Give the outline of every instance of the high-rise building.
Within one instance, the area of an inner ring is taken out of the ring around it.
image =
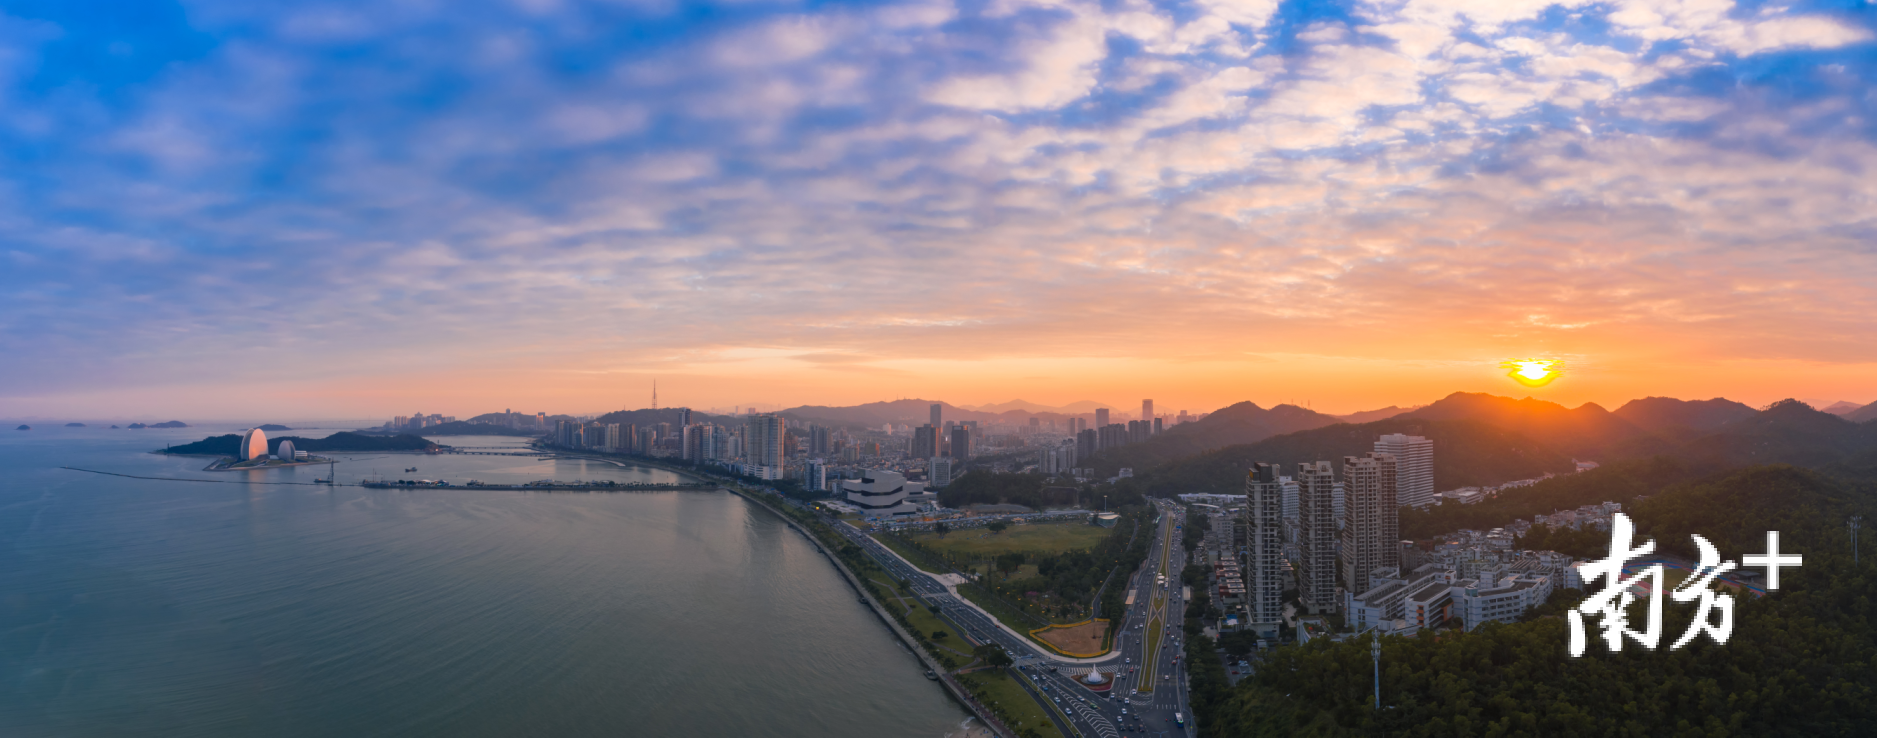
[[[707,452],[710,441],[709,436],[711,428],[708,424],[694,424],[684,426],[682,432],[681,458],[687,461],[700,462],[708,458]]]
[[[546,412],[538,412],[536,415],[536,427],[544,431],[548,428]]]
[[[1156,416],[1152,421],[1153,425],[1152,430],[1152,434],[1157,435],[1164,431],[1163,423],[1164,419]]]
[[[1078,458],[1086,459],[1094,455],[1099,448],[1098,435],[1095,431],[1083,428],[1076,433],[1076,448]]]
[[[827,487],[827,468],[825,462],[820,459],[811,459],[802,466],[803,474],[802,483],[805,488],[812,491],[825,491]]]
[[[942,403],[932,403],[930,406],[930,425],[935,428],[944,428],[942,420]]]
[[[744,454],[749,466],[777,470],[778,475],[786,460],[783,446],[785,434],[784,418],[771,414],[747,416],[744,439]],[[752,474],[759,477],[763,474]],[[771,476],[763,478],[777,478]]]
[[[953,466],[951,459],[940,457],[934,457],[929,461],[928,472],[928,487],[936,488],[946,486],[951,480]]]
[[[1300,463],[1296,480],[1299,487],[1299,513],[1301,530],[1300,553],[1297,570],[1300,597],[1307,610],[1314,614],[1331,612],[1337,607],[1336,586],[1336,520],[1332,513],[1332,497],[1334,481],[1333,466],[1327,461]]]
[[[1399,576],[1399,549],[1397,488],[1397,459],[1391,455],[1372,452],[1364,457],[1346,456],[1343,461],[1344,493],[1344,525],[1341,533],[1344,582],[1348,592],[1365,593],[1371,589],[1373,576]]]
[[[928,424],[915,429],[912,443],[911,456],[916,459],[930,459],[939,455],[938,436],[940,431],[935,425]]]
[[[677,408],[678,416],[678,427],[682,428],[691,424],[691,410],[687,407]]]
[[[950,442],[950,455],[953,460],[962,461],[969,459],[972,448],[972,428],[961,425],[953,427]]]
[[[1043,448],[1039,453],[1038,462],[1038,472],[1051,475],[1068,473],[1075,465],[1077,456],[1075,444],[1060,444]]]
[[[1143,423],[1150,423],[1154,417],[1153,406],[1153,399],[1144,399],[1142,402],[1142,410],[1140,418]]]
[[[1109,409],[1105,408],[1100,408],[1095,411],[1095,424],[1097,428],[1102,428],[1108,426],[1110,413]]]
[[[1248,476],[1246,493],[1247,567],[1245,580],[1249,626],[1261,636],[1275,638],[1282,622],[1282,594],[1285,587],[1283,579],[1281,515],[1283,504],[1283,487],[1274,465],[1260,462],[1253,465]]]
[[[1395,456],[1396,462],[1397,503],[1403,506],[1423,507],[1434,504],[1437,500],[1432,473],[1434,446],[1432,439],[1402,434],[1389,434],[1380,436],[1374,445],[1374,452]]]
[[[1029,431],[1032,436],[1041,432],[1041,418],[1033,416],[1029,420]]]
[[[809,426],[809,446],[808,451],[809,455],[819,457],[825,456],[831,452],[831,438],[830,429],[817,425]]]

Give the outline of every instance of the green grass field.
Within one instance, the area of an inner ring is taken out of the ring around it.
[[[1008,719],[1011,728],[1020,732],[1027,728],[1036,730],[1039,735],[1061,738],[1061,733],[1049,718],[1044,707],[1033,698],[1010,676],[1002,671],[989,671],[958,675],[959,682],[975,693],[987,706],[995,704]]]
[[[1002,533],[992,533],[986,529],[974,528],[953,531],[942,537],[935,533],[917,533],[912,536],[913,540],[932,549],[970,558],[977,558],[1012,552],[1056,552],[1091,549],[1113,530],[1079,523],[1055,523],[1051,524],[1013,525]]]

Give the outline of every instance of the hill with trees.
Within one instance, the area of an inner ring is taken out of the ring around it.
[[[423,451],[436,447],[433,442],[418,436],[407,434],[388,436],[371,435],[342,431],[323,438],[280,437],[267,439],[269,453],[276,453],[281,442],[291,440],[297,450],[313,452],[358,451]],[[208,437],[193,443],[170,447],[162,452],[176,455],[202,455],[235,456],[239,451],[241,436],[234,434]]]
[[[602,424],[633,424],[641,428],[655,426],[659,423],[671,423],[674,427],[680,424],[682,412],[679,408],[658,408],[614,411],[603,415],[591,422]],[[708,423],[722,425],[735,425],[743,422],[742,418],[725,415],[713,415],[692,411],[690,415],[690,423]]]
[[[1774,463],[1783,463],[1819,468],[1845,462],[1877,448],[1877,423],[1860,423],[1814,409],[1797,400],[1788,399],[1778,402],[1751,416],[1731,423],[1722,431],[1694,439],[1674,453],[1693,463],[1727,467]]]
[[[1212,413],[1197,421],[1174,426],[1146,440],[1103,450],[1083,463],[1095,468],[1100,476],[1114,475],[1121,468],[1141,469],[1160,465],[1227,446],[1254,443],[1274,436],[1333,425],[1344,422],[1335,417],[1284,403],[1268,410],[1250,402],[1241,402]]]
[[[1418,408],[1419,406],[1411,408],[1403,408],[1392,405],[1386,408],[1359,412],[1337,416],[1341,421],[1355,424],[1366,423],[1391,418]]]
[[[987,471],[973,470],[959,477],[938,491],[938,502],[945,507],[960,508],[977,504],[1015,504],[1039,510],[1049,507],[1086,506],[1086,491],[1071,487],[1050,486],[1046,476],[1039,474],[995,474]]]
[[[855,406],[802,406],[781,410],[779,414],[794,420],[854,428],[868,427],[877,429],[887,423],[916,426],[929,423],[930,407],[935,401],[916,399],[904,399],[892,401],[867,403]],[[1058,421],[1086,413],[1068,413],[1029,409],[1021,407],[995,412],[963,408],[939,401],[944,420],[1001,421],[1020,425],[1027,424],[1031,416],[1050,421]]]
[[[1593,403],[1587,403],[1573,409],[1554,403],[1533,398],[1515,399],[1487,394],[1456,392],[1441,400],[1401,416],[1434,420],[1476,420],[1535,439],[1559,453],[1581,459],[1603,459],[1616,455],[1633,456],[1648,455],[1669,450],[1673,445],[1659,439],[1649,432]]]
[[[1757,411],[1750,406],[1722,398],[1706,400],[1688,401],[1664,397],[1648,397],[1629,402],[1618,408],[1613,414],[1647,431],[1658,433],[1678,429],[1686,429],[1698,432],[1713,432],[1731,423],[1755,416]]]
[[[1386,710],[1374,710],[1369,638],[1279,648],[1237,687],[1193,693],[1204,736],[1433,736],[1478,735],[1844,736],[1877,734],[1877,629],[1877,600],[1867,595],[1877,584],[1877,562],[1853,567],[1844,519],[1851,514],[1877,515],[1877,490],[1867,483],[1848,483],[1790,466],[1762,466],[1705,481],[1674,483],[1634,509],[1638,530],[1665,549],[1692,555],[1691,533],[1709,538],[1728,561],[1764,551],[1766,530],[1781,529],[1785,549],[1805,555],[1803,567],[1781,571],[1781,589],[1765,597],[1736,596],[1732,637],[1722,646],[1704,637],[1678,651],[1667,648],[1690,624],[1695,608],[1663,598],[1663,645],[1651,652],[1627,640],[1621,653],[1610,654],[1593,634],[1590,651],[1578,659],[1567,655],[1568,625],[1558,614],[1583,594],[1565,589],[1526,623],[1485,625],[1472,632],[1449,630],[1382,639],[1381,697]]]
[[[1245,474],[1253,462],[1277,462],[1290,474],[1300,462],[1324,460],[1339,461],[1344,456],[1370,453],[1377,436],[1403,432],[1435,440],[1434,475],[1437,490],[1539,477],[1546,472],[1566,473],[1575,469],[1571,459],[1523,435],[1474,420],[1432,421],[1399,416],[1385,420],[1362,424],[1340,424],[1268,438],[1252,444],[1230,446],[1143,471],[1137,469],[1135,477],[1118,481],[1115,489],[1153,496],[1168,496],[1179,493],[1243,493]]]

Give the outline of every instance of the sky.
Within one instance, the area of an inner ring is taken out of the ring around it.
[[[1877,10],[1868,2],[1408,0],[764,2],[382,0],[343,2],[46,0],[0,6],[0,417],[386,417],[413,412],[585,412],[647,406],[655,378],[663,405],[770,407],[923,398],[959,403],[1097,401],[1199,412],[1244,400],[1339,412],[1424,403],[1461,390],[1615,406],[1640,396],[1877,401]],[[1565,359],[1566,376],[1539,390],[1514,385],[1499,362],[1524,356]]]

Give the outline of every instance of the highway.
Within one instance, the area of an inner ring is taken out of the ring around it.
[[[1068,737],[1113,738],[1117,736],[1191,736],[1193,716],[1187,702],[1181,628],[1185,607],[1178,577],[1186,559],[1179,541],[1184,520],[1181,506],[1163,501],[1154,501],[1161,511],[1147,561],[1124,582],[1134,594],[1134,604],[1126,606],[1116,651],[1097,659],[1072,659],[1052,653],[1001,624],[968,600],[954,595],[934,573],[921,570],[869,536],[844,522],[834,526],[897,578],[909,582],[916,593],[941,608],[941,616],[977,643],[995,643],[1011,654],[1027,686],[1045,705],[1055,707],[1055,718]],[[1100,693],[1078,683],[1094,667],[1115,680],[1111,690]],[[1178,726],[1175,715],[1183,716],[1188,726]],[[1157,580],[1162,573],[1167,577],[1164,585]]]

